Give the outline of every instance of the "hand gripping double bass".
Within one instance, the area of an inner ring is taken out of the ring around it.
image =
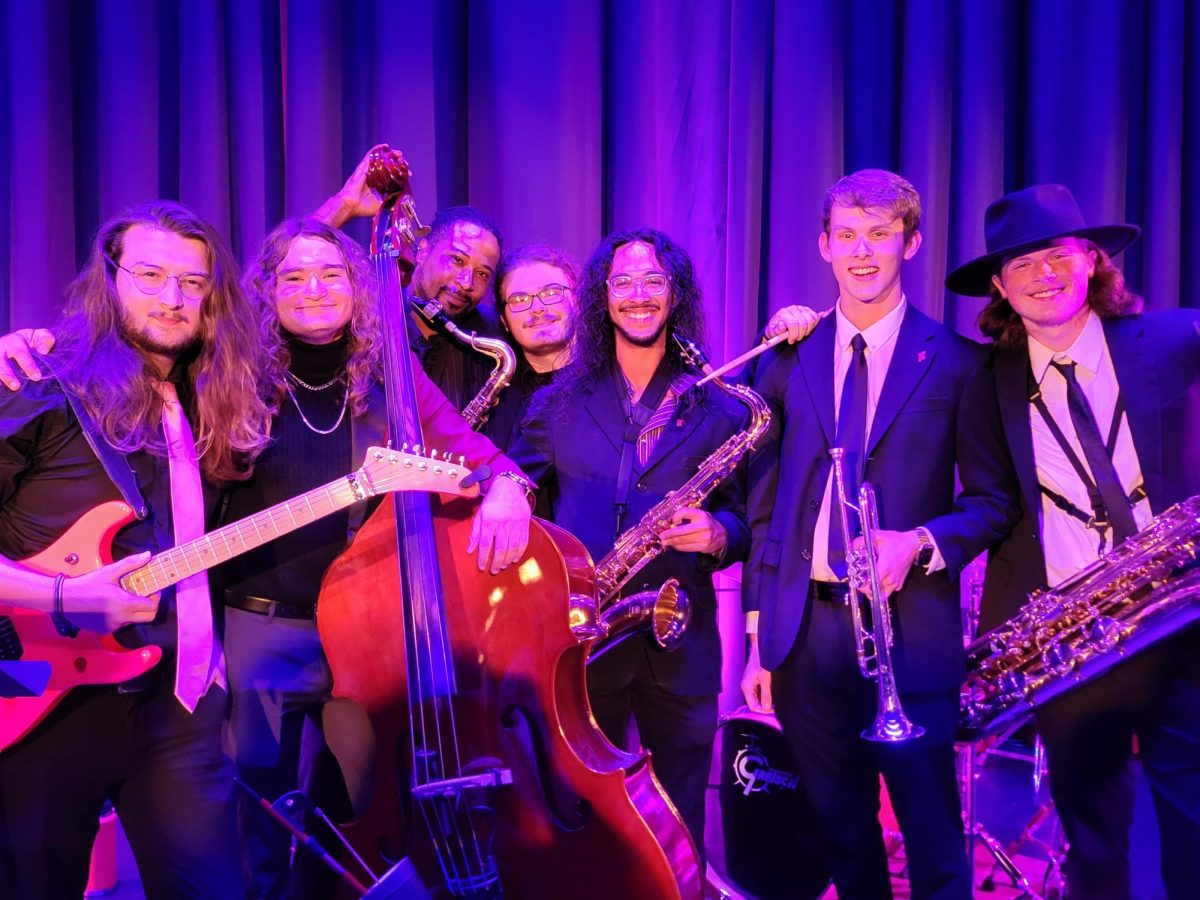
[[[568,621],[571,593],[596,590],[589,558],[579,542],[553,525],[533,523],[528,549],[521,561],[498,575],[484,574],[466,554],[472,503],[408,495],[382,503],[325,577],[319,599],[319,626],[334,678],[334,696],[356,702],[369,716],[376,740],[374,787],[346,835],[358,851],[380,866],[408,855],[438,896],[474,897],[699,898],[702,888],[698,858],[683,823],[654,777],[646,753],[622,753],[605,740],[589,714],[584,664],[588,644],[573,637]],[[390,433],[394,442],[422,443],[413,397],[401,281],[411,271],[414,228],[404,162],[382,157],[372,167],[372,186],[388,197],[375,221],[372,250],[381,284]]]

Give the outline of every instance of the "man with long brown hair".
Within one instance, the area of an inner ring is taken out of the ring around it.
[[[132,208],[101,226],[86,266],[72,285],[49,376],[0,397],[0,595],[10,604],[50,614],[64,640],[84,629],[114,635],[126,647],[158,646],[165,658],[145,675],[119,685],[85,686],[71,691],[41,724],[0,755],[0,892],[6,897],[63,897],[82,894],[102,804],[111,799],[121,815],[149,897],[240,897],[231,764],[221,751],[220,728],[226,706],[223,655],[214,634],[208,588],[201,573],[151,598],[124,591],[118,580],[176,542],[184,528],[200,534],[217,494],[201,490],[200,473],[214,486],[245,477],[268,439],[271,411],[258,393],[263,361],[256,323],[241,295],[230,255],[213,228],[179,204],[163,201]],[[13,562],[41,552],[90,508],[123,498],[142,515],[114,536],[115,563],[78,577],[40,574]]]
[[[980,329],[995,341],[989,369],[999,398],[1004,435],[992,455],[1015,463],[1024,517],[988,559],[980,627],[983,632],[1014,616],[1036,587],[1058,584],[1142,528],[1167,507],[1200,492],[1200,468],[1195,465],[1195,443],[1200,434],[1200,313],[1192,309],[1142,313],[1143,300],[1129,290],[1111,258],[1135,240],[1140,231],[1133,225],[1088,226],[1068,188],[1049,183],[1011,193],[990,204],[985,215],[986,254],[951,271],[945,283],[955,293],[991,297],[979,318]],[[1195,897],[1200,869],[1200,632],[1194,625],[1038,710],[1034,718],[1047,752],[1051,793],[1069,843],[1066,871],[1071,898],[1130,898],[1129,838],[1133,809],[1132,747],[1135,736],[1154,799],[1162,847],[1163,877],[1169,898]]]

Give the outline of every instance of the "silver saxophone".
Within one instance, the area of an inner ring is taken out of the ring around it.
[[[765,401],[750,388],[713,378],[714,385],[745,405],[751,414],[748,427],[731,435],[706,459],[686,483],[657,503],[640,521],[619,536],[612,550],[595,565],[596,596],[572,595],[570,624],[578,639],[599,638],[588,661],[597,659],[620,639],[648,626],[657,646],[673,651],[683,639],[691,617],[691,600],[672,577],[656,591],[643,591],[618,599],[619,591],[646,565],[664,551],[658,533],[671,526],[672,517],[679,509],[696,508],[736,469],[741,459],[754,449],[770,427],[771,413]],[[706,374],[713,371],[701,350],[690,340],[673,336],[684,361]]]
[[[924,734],[924,729],[909,720],[902,709],[892,662],[893,632],[890,603],[881,586],[874,540],[879,528],[878,512],[874,489],[866,481],[860,485],[855,506],[846,497],[845,448],[835,447],[828,450],[833,462],[835,501],[842,514],[838,515],[846,553],[849,582],[849,601],[855,634],[856,655],[862,676],[876,680],[878,689],[877,714],[871,726],[861,736],[873,742],[893,743],[916,738]],[[861,550],[854,550],[846,510],[857,512],[860,521],[863,546]],[[866,621],[865,607],[869,611],[870,621]]]
[[[460,413],[472,429],[478,431],[486,422],[501,393],[511,382],[517,363],[515,353],[505,340],[481,336],[475,332],[462,330],[447,315],[439,302],[435,300],[424,300],[414,297],[410,300],[415,311],[428,326],[450,336],[460,343],[492,358],[495,365],[483,387]]]
[[[1200,537],[1200,496],[1195,496],[1162,512],[1140,532],[1054,588],[1033,592],[1017,615],[975,640],[967,649],[967,677],[963,687],[960,729],[962,739],[977,740],[1012,729],[1029,717],[1036,708],[1107,671],[1128,658],[1200,619],[1200,568],[1180,569],[1196,559]]]

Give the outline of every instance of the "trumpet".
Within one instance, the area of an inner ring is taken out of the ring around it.
[[[871,726],[861,736],[870,741],[892,743],[918,738],[925,730],[909,720],[902,709],[894,674],[891,655],[893,636],[890,605],[881,588],[874,538],[879,528],[877,504],[873,487],[865,481],[859,488],[856,505],[851,504],[846,498],[845,448],[836,447],[828,450],[833,462],[835,498],[841,512],[839,517],[846,553],[849,581],[849,601],[856,638],[856,653],[859,667],[864,677],[875,679],[878,687],[877,714]],[[863,550],[853,550],[847,514],[848,510],[858,513],[863,541]],[[869,623],[865,621],[864,606],[869,612]],[[870,595],[864,598],[864,587]]]

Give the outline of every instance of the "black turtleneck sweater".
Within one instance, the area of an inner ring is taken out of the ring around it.
[[[319,387],[336,378],[331,386],[313,391],[290,378],[291,396],[284,396],[274,430],[274,441],[257,462],[253,478],[232,488],[225,523],[236,521],[352,472],[362,461],[351,460],[351,412],[348,407],[337,428],[330,434],[317,434],[312,427],[326,430],[333,426],[342,411],[346,390],[343,374],[347,341],[312,346],[285,334],[291,357],[290,372],[308,385]],[[221,566],[216,580],[222,587],[242,594],[303,605],[315,605],[323,574],[336,555],[344,549],[347,539],[348,511],[342,511],[312,523]]]

